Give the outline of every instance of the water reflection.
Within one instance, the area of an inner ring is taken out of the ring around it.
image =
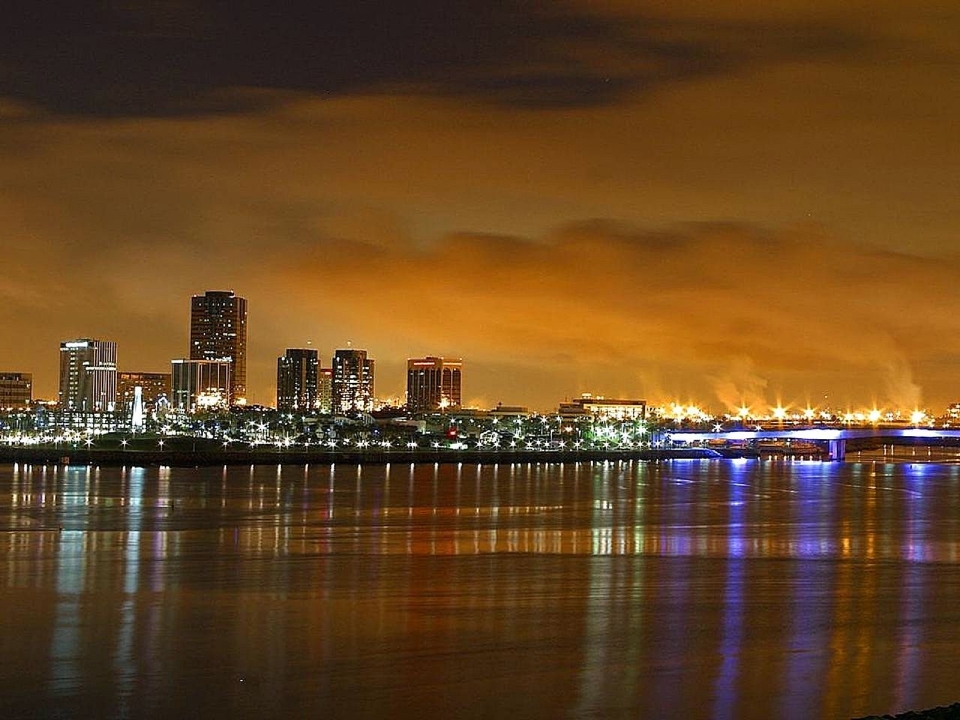
[[[960,594],[956,539],[960,528],[960,479],[957,466],[931,464],[689,461],[672,463],[334,466],[172,469],[0,466],[1,611],[9,620],[0,651],[23,662],[0,672],[3,716],[283,716],[321,713],[326,717],[422,716],[424,710],[451,715],[543,717],[849,717],[954,701],[955,611]]]

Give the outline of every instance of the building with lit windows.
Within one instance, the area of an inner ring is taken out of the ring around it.
[[[135,388],[139,386],[141,390],[142,401],[145,409],[150,410],[156,409],[159,403],[170,402],[171,394],[171,373],[117,372],[117,389],[118,407],[126,411],[132,410],[135,393]]]
[[[424,358],[407,359],[407,410],[412,413],[429,412],[448,409],[459,409],[461,405],[462,360],[449,360],[439,357],[428,356]]]
[[[231,379],[230,393],[231,403],[241,405],[246,403],[247,391],[246,376],[247,314],[247,301],[232,291],[208,291],[203,295],[192,296],[191,307],[190,340],[190,360],[231,361],[230,375]]]
[[[116,402],[117,372],[116,368],[117,346],[115,342],[84,338],[60,343],[60,381],[58,397],[60,406],[65,409],[87,412],[113,412]]]
[[[950,404],[947,409],[945,417],[949,422],[955,423],[960,420],[960,402],[956,402]]]
[[[172,385],[172,407],[185,411],[222,409],[231,404],[232,364],[229,360],[209,360],[175,359],[172,363],[171,381]]]
[[[630,399],[608,399],[601,396],[594,396],[590,394],[585,394],[571,402],[559,403],[558,414],[565,419],[574,419],[587,416],[617,420],[644,420],[646,415],[646,401]]]
[[[371,412],[373,408],[374,386],[374,361],[368,358],[365,350],[341,349],[335,351],[332,363],[332,411],[336,414],[343,414],[361,412]]]
[[[0,373],[0,409],[21,409],[28,408],[32,403],[32,374],[26,373]]]
[[[278,358],[277,365],[277,409],[283,411],[305,411],[315,409],[317,404],[318,364],[318,352],[313,349],[287,349],[284,355]]]
[[[317,379],[317,410],[322,413],[328,414],[332,413],[333,402],[332,401],[332,380],[333,372],[332,368],[319,368]]]

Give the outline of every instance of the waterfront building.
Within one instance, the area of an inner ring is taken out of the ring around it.
[[[230,403],[239,405],[246,404],[247,393],[246,378],[247,314],[247,301],[232,291],[206,291],[204,295],[192,296],[191,307],[190,340],[190,360],[230,361]]]
[[[176,409],[187,411],[202,409],[222,409],[231,404],[232,364],[230,360],[211,360],[173,359],[172,364],[172,406]]]
[[[336,414],[343,414],[359,412],[371,412],[373,408],[374,384],[374,360],[368,359],[366,350],[346,349],[335,350],[332,365],[332,411]]]
[[[119,407],[127,411],[132,410],[136,387],[140,387],[144,409],[148,411],[155,410],[159,403],[170,402],[172,377],[170,373],[126,372],[117,372],[117,395]]]
[[[5,372],[0,374],[0,409],[4,410],[28,408],[32,403],[32,374],[27,373]]]
[[[124,414],[119,412],[97,411],[82,411],[58,407],[36,414],[37,429],[44,431],[71,431],[83,436],[93,436],[126,430],[130,430],[130,419]],[[75,436],[74,442],[80,442]]]
[[[525,406],[520,406],[504,405],[498,402],[497,406],[488,412],[488,417],[499,420],[506,419],[526,418],[530,413],[529,408]]]
[[[116,369],[117,347],[116,342],[84,338],[60,343],[60,379],[58,399],[61,408],[88,412],[113,412],[116,402],[117,373]]]
[[[332,380],[333,372],[332,368],[319,368],[317,376],[317,410],[322,413],[327,414],[332,413]]]
[[[461,404],[462,359],[450,360],[439,357],[430,356],[423,358],[408,359],[406,404],[409,412],[414,413],[429,412],[448,409],[459,409]]]
[[[559,403],[558,414],[565,419],[575,419],[583,417],[593,417],[616,420],[644,420],[646,415],[646,401],[630,399],[608,399],[601,396],[594,396],[590,394],[585,394],[571,402]]]
[[[287,349],[284,355],[278,358],[277,365],[277,409],[283,411],[304,411],[316,409],[317,404],[318,368],[318,352],[313,349]]]

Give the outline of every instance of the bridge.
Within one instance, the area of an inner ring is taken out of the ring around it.
[[[812,428],[739,430],[720,430],[712,432],[676,430],[665,433],[667,440],[675,443],[690,444],[722,441],[731,442],[747,442],[765,440],[800,440],[825,445],[830,459],[839,461],[845,458],[847,442],[851,440],[874,440],[894,442],[898,440],[908,440],[915,445],[925,439],[933,441],[953,440],[960,444],[960,430],[924,428],[894,428],[872,427],[870,428]]]

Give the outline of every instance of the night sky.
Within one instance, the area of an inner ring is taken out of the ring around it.
[[[210,289],[232,289],[249,299],[249,377],[251,401],[273,404],[276,356],[309,342],[326,357],[350,341],[377,359],[377,395],[401,395],[406,357],[432,353],[465,358],[464,400],[487,408],[501,401],[545,410],[579,393],[703,403],[720,412],[740,405],[924,406],[937,413],[960,392],[960,3],[943,2],[625,2],[487,1],[302,3],[307,9],[238,1],[78,3],[73,12],[15,0],[0,30],[0,371],[33,372],[37,397],[55,398],[59,342],[80,336],[117,340],[120,370],[169,371],[169,359],[187,355],[189,296]]]

